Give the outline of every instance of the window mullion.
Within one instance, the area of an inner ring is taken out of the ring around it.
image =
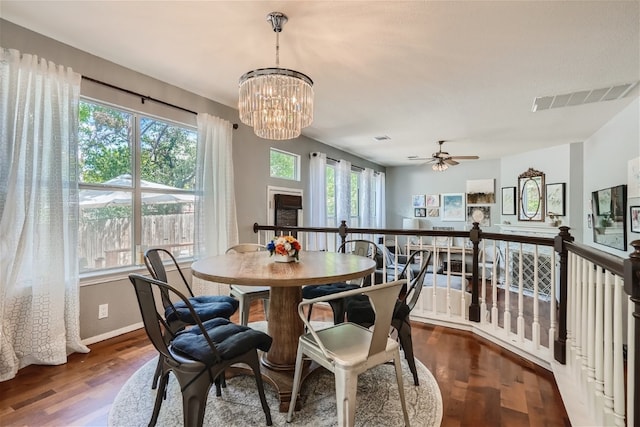
[[[132,183],[134,187],[133,190],[133,233],[132,258],[135,264],[142,264],[143,260],[142,236],[142,193],[140,181],[141,179],[141,139],[140,129],[141,125],[141,119],[139,114],[134,114],[134,123],[132,135],[132,162],[133,178]]]

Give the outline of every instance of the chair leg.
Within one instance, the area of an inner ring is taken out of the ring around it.
[[[345,311],[344,304],[344,299],[338,299],[336,300],[328,301],[332,309],[333,313],[334,320],[334,324],[339,324],[344,322]]]
[[[335,375],[338,427],[350,427],[355,425],[355,416],[356,398],[358,377],[356,373],[337,368],[334,373]]]
[[[298,347],[296,359],[291,399],[289,404],[289,408],[287,416],[287,422],[291,422],[293,414],[296,404],[298,395],[300,388],[300,383],[303,365],[303,351],[301,346],[299,343]]]
[[[402,377],[401,362],[398,348],[394,353],[394,363],[396,374],[397,382],[401,404],[402,407],[405,424],[406,427],[410,427],[410,423],[407,410],[404,391]]]
[[[206,373],[200,375],[195,379],[192,378],[197,374],[189,374],[182,378],[181,387],[193,380],[193,381],[187,388],[182,391],[183,405],[183,419],[184,427],[202,427],[208,394],[211,384],[210,377]]]
[[[405,354],[405,359],[406,359],[413,377],[415,386],[419,386],[419,382],[415,360],[413,350],[412,342],[411,327],[408,322],[400,322],[397,328],[400,344]]]
[[[152,385],[152,389],[156,389],[158,384],[158,381],[161,375],[162,369],[162,355],[160,355],[158,361],[154,375]]]
[[[248,322],[249,315],[250,309],[250,300],[245,296],[243,295],[239,297],[239,316],[241,325],[246,326],[247,326]]]
[[[148,425],[150,427],[152,427],[156,425],[158,417],[162,402],[165,398],[166,391],[166,387],[168,382],[170,372],[168,371],[158,379],[156,379],[160,381],[157,385],[157,393],[155,401],[151,419]],[[159,365],[160,371],[161,369]]]
[[[265,414],[266,422],[267,427],[272,425],[272,420],[271,416],[270,409],[267,403],[264,390],[264,385],[261,372],[260,371],[260,362],[258,358],[257,350],[254,350],[250,358],[249,366],[250,366],[254,374],[259,395],[262,407]]]

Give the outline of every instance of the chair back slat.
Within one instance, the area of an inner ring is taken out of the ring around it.
[[[219,355],[215,346],[207,333],[205,328],[195,310],[187,297],[171,286],[161,281],[137,274],[130,274],[129,278],[134,287],[143,320],[146,333],[157,351],[167,358],[173,360],[173,357],[168,350],[167,343],[171,340],[166,340],[164,334],[172,332],[165,321],[163,313],[158,311],[154,293],[154,287],[160,294],[169,296],[170,299],[181,301],[189,311],[191,316],[195,321],[194,327],[198,327],[211,348],[211,352],[219,359]]]
[[[164,263],[163,257],[165,256],[169,258],[178,272],[187,291],[192,298],[194,295],[188,282],[177,261],[171,252],[163,248],[150,248],[144,252],[144,262],[151,276],[156,280],[166,283],[168,283],[168,278]],[[170,303],[170,299],[166,292],[162,289],[162,303],[165,308],[169,307]]]
[[[406,265],[402,273],[404,273],[418,254],[421,254],[421,267],[418,273],[411,279],[407,290],[403,298],[404,302],[408,306],[410,311],[414,308],[418,301],[424,284],[423,284],[426,273],[432,257],[432,252],[429,250],[424,249],[413,252]],[[399,277],[405,277],[403,274]]]
[[[375,313],[375,321],[374,328],[368,355],[370,356],[384,351],[386,347],[393,313],[402,285],[406,283],[406,280],[399,280],[382,285],[367,287],[364,293],[368,296]]]
[[[226,250],[226,253],[246,253],[251,252],[266,251],[266,246],[259,244],[247,243],[238,244],[230,247]]]

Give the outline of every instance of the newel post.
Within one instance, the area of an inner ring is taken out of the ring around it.
[[[341,241],[341,245],[344,245],[348,233],[347,228],[346,220],[342,220],[340,225],[338,228],[338,233],[340,237]]]
[[[640,240],[636,240],[630,243],[634,247],[634,251],[630,254],[629,258],[624,260],[624,286],[625,292],[629,295],[631,300],[634,304],[634,310],[633,314],[635,334],[634,335],[634,348],[628,348],[629,354],[634,353],[634,378],[628,378],[628,382],[633,384],[634,391],[634,399],[632,407],[628,409],[633,412],[634,426],[640,425],[640,414],[634,408],[640,408]]]
[[[558,336],[554,342],[554,356],[555,360],[562,364],[566,364],[566,349],[567,327],[568,280],[568,251],[564,242],[575,240],[569,233],[570,227],[565,226],[561,226],[559,235],[555,236],[554,245],[554,249],[559,255],[559,284],[560,290],[557,321],[558,319]]]
[[[474,222],[469,234],[469,238],[473,245],[472,266],[472,275],[471,279],[472,283],[472,298],[469,310],[469,321],[480,322],[481,316],[481,308],[479,302],[479,269],[478,265],[479,261],[479,244],[481,240],[481,232],[478,222]]]

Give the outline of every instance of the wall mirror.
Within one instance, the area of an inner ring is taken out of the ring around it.
[[[531,168],[518,176],[518,210],[519,214],[518,219],[521,221],[544,221],[544,203],[545,197],[544,193],[545,183],[545,173]]]
[[[594,242],[621,250],[627,250],[626,220],[627,188],[626,184],[617,186],[596,191],[592,193],[592,208],[594,216],[592,223]]]

